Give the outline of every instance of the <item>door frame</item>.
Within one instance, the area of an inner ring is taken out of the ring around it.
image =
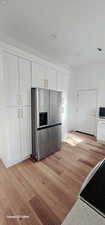
[[[92,88],[94,89],[90,88],[90,89],[88,88],[84,89],[86,88],[82,89],[77,89],[76,92],[76,113],[78,113],[79,101],[79,97],[78,99],[79,93],[79,92],[83,92],[94,91],[96,92],[96,119],[98,116],[98,89],[96,88]],[[95,129],[94,135],[96,136],[97,132]],[[78,130],[77,128],[76,130]],[[91,134],[90,133],[90,135],[91,135]]]

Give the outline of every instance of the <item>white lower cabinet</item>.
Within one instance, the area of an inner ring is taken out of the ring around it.
[[[100,143],[101,142],[105,143],[105,119],[99,119],[97,122],[97,139]]]
[[[6,114],[7,122],[7,127],[8,131],[6,136],[6,140],[8,144],[7,149],[5,149],[5,151],[7,150],[6,165],[6,166],[10,167],[9,166],[14,164],[20,161],[21,159],[20,142],[20,130],[19,117],[19,113],[18,108],[14,107],[10,108],[8,108],[6,112],[7,116]],[[6,129],[6,125],[5,123],[5,127]]]
[[[21,149],[21,153],[22,159],[24,159],[30,156],[31,154],[32,149],[31,146],[31,107],[22,107],[24,108],[20,109],[21,113],[20,111],[21,115],[20,122],[20,137]]]
[[[30,157],[31,153],[31,107],[25,107],[21,108],[15,107],[11,107],[7,109],[6,116],[7,119],[6,120],[5,126],[6,132],[5,137],[5,141],[8,143],[5,149],[6,153],[4,155],[6,156],[5,160],[3,157],[3,161],[6,166],[7,167],[11,166],[29,157]]]

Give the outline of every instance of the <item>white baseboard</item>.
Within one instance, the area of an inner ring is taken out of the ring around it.
[[[12,167],[13,166],[24,161],[29,158],[30,158],[30,155],[27,156],[20,160],[13,162],[9,162],[7,163],[6,161],[2,160],[2,161],[6,168]]]

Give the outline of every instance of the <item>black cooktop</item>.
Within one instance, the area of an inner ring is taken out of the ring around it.
[[[80,195],[80,197],[88,203],[92,205],[91,206],[95,207],[96,209],[97,210],[105,216],[105,159],[99,168],[89,182],[83,190]]]

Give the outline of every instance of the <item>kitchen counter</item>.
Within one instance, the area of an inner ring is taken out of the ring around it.
[[[70,212],[65,219],[62,225],[105,225],[105,218],[100,215],[94,210],[81,200],[79,198]]]

